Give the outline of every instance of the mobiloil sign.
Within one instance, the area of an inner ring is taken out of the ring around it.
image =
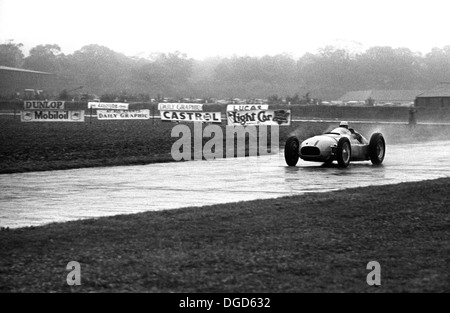
[[[21,111],[21,121],[24,122],[84,122],[84,110],[77,111],[61,110],[32,110],[28,111]]]

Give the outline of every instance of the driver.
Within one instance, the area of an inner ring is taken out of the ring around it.
[[[349,129],[349,125],[347,121],[341,121],[339,127],[343,127],[344,128]]]
[[[352,138],[357,140],[361,143],[365,142],[364,141],[363,136],[357,132],[352,128],[349,128],[349,124],[348,121],[341,121],[339,127],[342,127],[347,129],[351,132],[351,136]]]

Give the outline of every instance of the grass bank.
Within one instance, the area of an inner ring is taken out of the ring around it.
[[[277,199],[235,203],[177,210],[134,214],[0,231],[0,292],[7,292],[221,292],[450,292],[449,266],[450,262],[450,178],[387,186],[367,187],[334,192],[287,197]],[[71,261],[78,261],[81,265],[81,286],[66,286],[66,264]],[[368,261],[378,261],[381,266],[381,287],[369,287],[366,283]]]
[[[173,161],[171,150],[173,143],[180,138],[170,136],[174,123],[164,123],[158,120],[114,121],[99,121],[95,119],[82,123],[22,123],[11,116],[0,116],[0,174],[32,171],[55,170],[90,167],[144,164]],[[375,131],[381,131],[385,136],[388,144],[405,143],[413,143],[437,139],[446,140],[450,139],[450,126],[440,126],[420,125],[411,130],[407,125],[390,124],[367,124],[354,124],[357,130],[368,137]],[[335,123],[293,122],[290,127],[280,127],[280,146],[284,148],[284,142],[290,134],[296,134],[301,140],[323,132],[338,125],[337,120]],[[209,141],[211,137],[204,137],[202,145]],[[189,124],[191,134],[194,134],[193,125]]]

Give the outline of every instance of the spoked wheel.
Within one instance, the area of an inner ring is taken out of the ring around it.
[[[299,140],[294,136],[288,138],[285,144],[285,148],[284,152],[285,160],[288,166],[296,166],[297,163],[299,158]]]
[[[383,161],[385,156],[386,148],[385,141],[383,135],[380,133],[374,133],[371,137],[369,145],[369,154],[371,161],[374,165],[380,165]]]
[[[341,167],[346,167],[350,164],[351,152],[351,147],[349,139],[345,137],[344,137],[339,140],[337,147],[337,157],[338,165]]]

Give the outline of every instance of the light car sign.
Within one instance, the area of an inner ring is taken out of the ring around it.
[[[59,110],[32,110],[28,111],[21,111],[21,121],[24,122],[84,122],[84,110],[77,111]]]
[[[138,119],[150,119],[150,110],[146,109],[142,110],[98,110],[97,113],[97,118],[100,120],[117,120]]]
[[[162,121],[174,121],[197,122],[204,122],[217,123],[221,123],[221,112],[188,112],[166,111],[160,111]]]
[[[24,101],[24,109],[26,110],[47,109],[59,109],[63,110],[65,102],[63,101],[45,101],[35,100],[31,100],[29,101]]]
[[[291,122],[291,110],[251,110],[249,111],[228,111],[227,116],[228,126],[241,125],[268,125],[289,126]]]
[[[257,104],[249,104],[247,105],[227,105],[227,111],[241,111],[260,110],[267,110],[269,109],[269,105]]]
[[[97,102],[88,102],[88,108],[97,109],[116,110],[128,110],[129,104],[127,103],[115,103]]]
[[[201,111],[203,110],[203,106],[202,104],[184,103],[159,103],[158,106],[158,110],[163,111]]]

